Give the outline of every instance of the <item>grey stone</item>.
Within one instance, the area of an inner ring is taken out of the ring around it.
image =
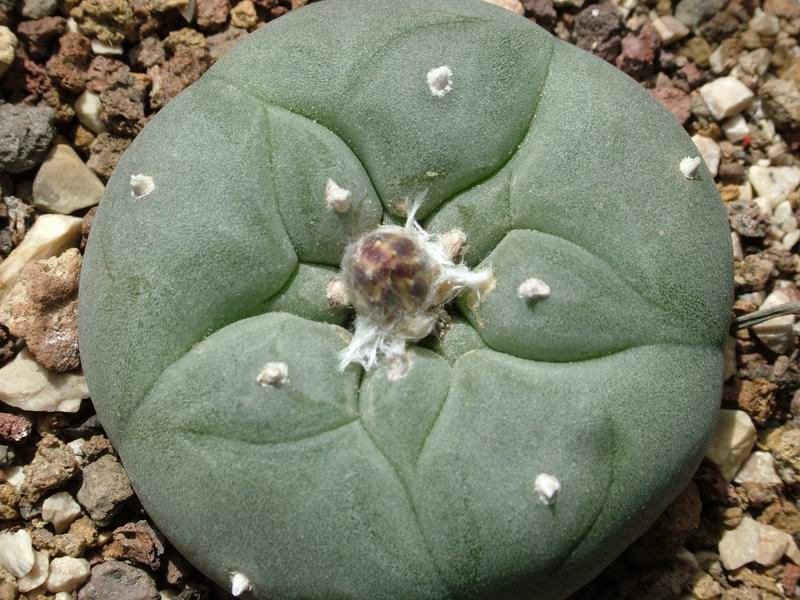
[[[695,27],[706,19],[712,16],[723,8],[728,0],[681,0],[678,4],[675,11],[675,15],[681,22],[690,27]]]
[[[58,6],[58,0],[23,0],[20,13],[28,19],[38,19],[46,16],[50,16],[56,13]]]
[[[92,519],[102,526],[108,524],[114,515],[133,494],[128,477],[122,465],[109,455],[104,455],[96,461],[86,466],[83,472],[83,483],[77,494],[77,498],[80,503],[88,512]],[[117,596],[99,596],[99,598],[113,597]]]
[[[105,600],[109,599],[120,600],[160,600],[160,595],[152,578],[144,571],[121,562],[112,560],[99,564],[92,568],[89,582],[79,591],[78,600]]]
[[[54,113],[50,108],[33,107],[0,103],[0,172],[20,173],[30,169],[41,163],[56,133],[53,123]]]

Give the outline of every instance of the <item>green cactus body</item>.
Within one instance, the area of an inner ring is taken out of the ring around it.
[[[199,568],[226,588],[235,572],[247,576],[244,597],[279,599],[349,599],[562,598],[591,578],[648,526],[688,480],[715,424],[722,379],[722,352],[731,301],[731,250],[724,213],[710,176],[703,166],[692,180],[680,173],[679,162],[698,152],[675,120],[630,78],[520,18],[480,1],[329,0],[291,14],[259,30],[159,113],[130,146],[111,179],[93,225],[81,281],[80,349],[93,400],[147,510],[171,541]],[[416,218],[433,235],[457,229],[466,234],[465,265],[493,270],[496,287],[477,305],[463,294],[449,306],[452,321],[443,334],[408,346],[411,368],[400,378],[391,378],[385,363],[366,372],[357,364],[338,369],[352,314],[328,293],[349,242],[385,223],[402,223],[412,199],[425,196]],[[529,301],[520,290],[529,277],[546,283],[550,296]],[[556,496],[542,495],[537,478],[546,473],[560,484]],[[153,190],[133,192],[131,176],[152,177]]]

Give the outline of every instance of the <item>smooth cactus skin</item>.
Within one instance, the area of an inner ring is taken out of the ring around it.
[[[477,0],[327,0],[286,16],[255,33],[158,114],[133,143],[112,176],[93,226],[82,275],[80,322],[82,360],[95,405],[148,511],[171,541],[198,567],[226,588],[234,571],[248,577],[254,599],[561,599],[592,577],[649,525],[689,479],[715,423],[722,378],[722,351],[731,300],[731,251],[723,209],[707,170],[688,181],[679,170],[680,159],[697,153],[687,135],[645,90],[604,62],[558,41],[525,20]],[[356,364],[338,372],[338,354],[348,342],[345,313],[325,298],[348,241],[384,222],[398,222],[404,204],[426,191],[420,218],[430,232],[461,228],[467,235],[466,262],[492,265],[498,286],[475,312],[460,298],[450,333],[417,346],[409,374],[392,383],[383,367],[365,374]],[[329,178],[352,193],[349,211],[330,211],[323,194]],[[255,379],[268,361],[287,363],[289,379],[281,386],[260,386]],[[562,485],[553,506],[541,502],[533,485],[541,472],[555,476]],[[529,303],[516,294],[520,282],[539,277],[552,289],[547,299]],[[432,95],[425,75],[443,64],[452,69],[452,90]],[[153,177],[154,191],[138,200],[129,179],[137,173]]]

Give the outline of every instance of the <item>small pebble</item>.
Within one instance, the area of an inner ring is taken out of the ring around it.
[[[724,478],[729,481],[735,476],[741,466],[749,456],[756,441],[756,430],[750,417],[744,411],[721,409],[717,426],[705,455],[710,460],[718,465]]]
[[[528,300],[539,300],[548,298],[551,293],[551,289],[549,285],[540,279],[532,277],[522,282],[517,289],[517,293],[518,297]]]
[[[722,77],[704,85],[700,89],[700,95],[714,118],[721,121],[726,118],[734,116],[742,111],[750,105],[754,96],[752,91],[739,80],[732,77]]]
[[[49,574],[46,583],[46,588],[50,593],[59,592],[72,592],[85,582],[90,573],[90,566],[88,561],[84,559],[65,556],[55,558],[51,561]]]

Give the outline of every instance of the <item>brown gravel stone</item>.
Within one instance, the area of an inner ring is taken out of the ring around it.
[[[725,390],[723,402],[726,406],[744,411],[749,415],[757,426],[764,426],[774,414],[777,408],[775,393],[779,386],[764,379],[757,379],[753,381],[745,379],[738,379]]]
[[[96,38],[103,43],[115,46],[121,45],[126,40],[133,41],[135,33],[135,25],[133,11],[127,0],[83,0],[80,5],[71,10],[70,14],[78,23],[81,31],[88,36]]]
[[[800,87],[796,82],[777,78],[766,82],[760,89],[760,93],[765,111],[779,128],[795,128],[800,127]]]
[[[22,49],[17,49],[15,60],[0,81],[0,87],[6,100],[15,103],[33,104],[39,100],[45,92],[53,86],[45,68],[29,58]]]
[[[107,525],[115,514],[120,510],[122,506],[133,494],[128,477],[121,464],[109,455],[104,455],[84,468],[83,475],[83,483],[77,494],[77,500],[89,513],[93,520],[102,526]]]
[[[725,10],[717,13],[707,22],[700,28],[700,34],[708,41],[715,44],[731,36],[742,29],[742,23],[729,11]]]
[[[609,62],[613,62],[621,51],[621,36],[624,26],[621,14],[611,2],[605,2],[591,5],[577,14],[574,20],[573,33],[576,45],[599,56]],[[596,16],[593,11],[597,11]]]
[[[137,522],[124,525],[114,530],[112,543],[103,548],[103,557],[107,560],[113,559],[131,561],[147,567],[153,571],[157,571],[161,564],[161,558],[164,552],[163,538],[147,521],[142,520]]]
[[[83,556],[88,548],[92,546],[97,542],[98,534],[96,527],[89,517],[83,516],[72,523],[66,533],[55,535],[47,529],[35,529],[31,535],[33,544],[36,549],[46,551],[52,556],[64,555],[76,558]]]
[[[670,86],[665,87],[658,87],[652,90],[651,94],[661,102],[673,115],[682,124],[688,120],[691,114],[691,99],[688,94],[676,87]]]
[[[52,49],[53,42],[64,33],[66,26],[66,20],[62,17],[53,17],[49,16],[40,19],[28,21],[24,21],[19,24],[16,32],[22,41],[29,56],[37,60],[40,60],[48,56]]]
[[[160,596],[154,581],[145,571],[117,561],[109,560],[93,567],[89,581],[80,591],[78,595],[78,600],[108,600],[112,598],[122,600],[159,600]]]
[[[84,158],[89,155],[92,144],[96,138],[95,134],[79,123],[77,123],[74,128],[73,135],[73,145]]]
[[[760,255],[748,255],[744,259],[736,264],[734,278],[737,290],[748,292],[764,290],[775,273],[775,266],[774,262]]]
[[[637,80],[642,80],[652,75],[660,47],[660,39],[654,28],[646,23],[637,33],[630,32],[622,39],[622,52],[616,59],[616,66]]]
[[[94,435],[83,444],[82,448],[82,452],[87,461],[93,461],[104,455],[115,455],[115,452],[109,440],[103,435]]]
[[[230,17],[232,26],[244,29],[251,32],[257,26],[257,17],[254,4],[251,0],[240,0],[230,11]]]
[[[130,63],[136,69],[144,71],[157,64],[161,63],[165,60],[166,56],[163,44],[158,37],[152,36],[144,38],[141,43],[132,49],[129,54]]]
[[[757,520],[762,523],[772,526],[782,531],[793,534],[800,531],[800,510],[791,502],[785,499],[780,499],[767,507],[758,517]]]
[[[790,485],[794,485],[800,483],[800,429],[791,429],[782,435],[780,442],[773,452],[776,462],[776,470],[778,474],[784,482]]]
[[[46,492],[62,485],[68,481],[79,471],[72,450],[52,434],[45,434],[37,445],[37,450],[33,460],[25,469],[25,479],[22,486],[22,496],[34,503]]]
[[[798,580],[800,580],[800,566],[789,563],[785,565],[781,582],[784,588],[786,595],[791,598],[795,595],[798,588]]]
[[[198,28],[203,31],[210,32],[220,29],[225,25],[228,19],[230,10],[228,0],[196,0],[196,19]]]
[[[532,17],[536,23],[546,29],[551,30],[557,20],[558,16],[553,4],[553,0],[522,0],[522,3],[528,16]]]
[[[766,0],[764,4],[764,12],[788,19],[796,19],[800,18],[800,4],[799,4],[793,0]]]
[[[679,54],[685,57],[697,65],[702,66],[706,66],[712,51],[712,49],[707,40],[701,37],[694,37],[687,41],[681,49],[680,48]]]
[[[0,327],[0,367],[1,367],[16,356],[16,346],[15,339],[2,324]],[[6,230],[0,230],[0,249],[2,246],[2,235]]]
[[[19,503],[20,497],[17,491],[10,484],[4,483],[0,483],[0,521],[5,520],[10,520],[18,518],[19,516],[17,509]]]
[[[107,179],[110,177],[120,158],[131,142],[131,138],[117,137],[107,133],[100,133],[91,145],[91,156],[87,162],[87,166],[98,175]]]
[[[160,108],[184,89],[199,78],[210,66],[210,57],[208,51],[198,48],[192,48],[180,45],[173,56],[161,66],[155,66],[148,70],[153,82],[150,94],[151,106],[155,108]]]
[[[54,110],[54,122],[62,125],[70,123],[74,119],[76,115],[73,104],[69,100],[65,98],[65,94],[57,88],[52,88],[43,94],[43,101]]]
[[[46,66],[48,74],[55,84],[67,91],[74,94],[80,94],[84,89],[87,78],[87,72],[91,59],[91,44],[88,38],[78,33],[65,33],[59,40],[59,51],[48,60]]]
[[[94,92],[99,94],[108,87],[115,78],[129,73],[130,69],[125,63],[117,59],[104,56],[95,56],[88,67],[87,76],[86,88]]]
[[[742,236],[754,238],[760,238],[766,236],[768,225],[760,209],[753,201],[747,200],[739,200],[739,201],[728,203],[726,206],[731,227]]]
[[[17,282],[10,292],[0,318],[14,335],[25,338],[28,348],[38,363],[48,370],[64,372],[76,369],[80,364],[78,349],[77,314],[77,299],[81,260],[81,255],[77,249],[69,249],[60,256],[29,263],[22,271]]]
[[[207,46],[206,38],[202,34],[195,30],[190,28],[185,28],[172,32],[164,39],[164,47],[169,54],[173,55],[178,48],[182,46],[205,49]]]
[[[100,98],[103,107],[101,118],[110,133],[125,137],[133,137],[140,132],[145,123],[146,86],[141,80],[128,72],[118,71],[116,75],[111,79],[101,93]]]
[[[16,443],[21,441],[28,437],[32,430],[32,421],[25,416],[20,414],[0,413],[0,441],[7,443]]]

